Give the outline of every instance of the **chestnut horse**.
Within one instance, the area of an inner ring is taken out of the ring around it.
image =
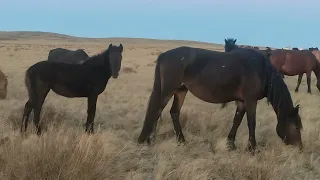
[[[280,72],[286,75],[291,76],[299,75],[297,85],[294,92],[298,92],[301,81],[304,73],[306,73],[307,79],[308,88],[307,92],[311,94],[310,82],[311,84],[311,73],[312,71],[316,74],[317,82],[316,86],[320,92],[320,66],[319,62],[313,53],[307,50],[288,50],[278,49],[270,52],[270,60],[272,65]]]

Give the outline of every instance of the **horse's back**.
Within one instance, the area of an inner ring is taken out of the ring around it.
[[[48,57],[48,61],[58,61],[66,63],[75,64],[84,62],[85,60],[89,58],[88,54],[82,49],[78,49],[74,51],[72,50],[61,48],[57,48],[50,50]]]
[[[309,51],[304,51],[284,50],[275,50],[271,53],[271,57],[270,59],[272,64],[279,70],[283,71],[285,74],[290,75],[294,75],[298,74],[312,71],[317,65],[317,60],[316,56]]]
[[[63,56],[72,51],[67,49],[61,48],[56,48],[51,50],[50,49],[48,56],[48,61],[54,61],[58,59],[58,58]]]

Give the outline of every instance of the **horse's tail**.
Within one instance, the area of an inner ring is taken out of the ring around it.
[[[25,76],[25,85],[27,89],[28,93],[29,101],[31,101],[32,105],[36,100],[37,96],[36,87],[36,81],[33,77],[32,79],[32,69],[30,68],[26,71]]]
[[[150,98],[149,97],[148,105],[147,109],[144,123],[143,128],[138,139],[139,144],[140,143],[143,143],[146,139],[152,132],[155,121],[154,120],[158,117],[154,117],[157,115],[160,104],[161,94],[161,77],[160,70],[161,62],[164,57],[164,53],[163,53],[159,55],[156,61],[156,64],[154,76],[154,82]]]
[[[161,81],[160,68],[160,64],[161,60],[164,55],[162,54],[160,54],[157,59],[156,64],[154,76],[154,80],[153,91],[154,91],[158,94],[160,95],[161,93]]]

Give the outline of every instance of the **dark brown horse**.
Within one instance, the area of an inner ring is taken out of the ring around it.
[[[312,47],[308,49],[311,51],[315,50],[319,50],[318,47],[314,47],[316,48]]]
[[[307,92],[311,94],[311,86],[310,88],[311,80],[311,72],[313,71],[315,74],[317,79],[317,83],[316,85],[320,92],[320,65],[317,59],[313,53],[312,55],[312,52],[305,50],[286,50],[281,49],[277,50],[273,50],[270,55],[270,59],[272,64],[277,70],[286,75],[291,76],[299,75],[297,85],[294,92],[298,92],[304,72],[305,74],[306,72],[308,89]]]
[[[23,124],[26,132],[30,112],[34,109],[34,123],[37,129],[37,134],[41,135],[41,127],[39,123],[41,109],[48,92],[52,89],[55,93],[68,98],[83,97],[87,97],[88,101],[87,120],[85,124],[86,132],[90,133],[94,133],[94,120],[96,109],[96,104],[98,97],[105,89],[110,77],[117,78],[121,67],[122,55],[123,47],[121,43],[119,47],[110,44],[107,50],[106,50],[101,53],[91,57],[87,61],[82,64],[70,64],[47,61],[41,61],[28,68],[25,77],[25,82],[28,92],[29,99],[25,105],[22,121],[21,132],[23,131]]]
[[[50,50],[48,56],[48,61],[54,61],[66,63],[73,64],[80,64],[86,61],[89,57],[87,53],[82,49],[72,50],[61,48],[57,48]]]
[[[157,121],[163,110],[173,95],[174,97],[173,103],[170,112],[172,118],[174,129],[178,142],[186,142],[182,132],[179,120],[180,111],[187,93],[189,91],[201,100],[211,103],[224,103],[236,101],[237,107],[231,130],[228,136],[228,144],[230,149],[235,149],[234,143],[237,130],[242,120],[245,113],[247,113],[249,135],[248,150],[251,151],[255,149],[256,145],[255,134],[257,101],[265,97],[270,101],[278,117],[277,133],[286,144],[291,144],[298,145],[302,148],[300,129],[302,126],[300,117],[298,112],[299,106],[294,107],[291,97],[286,85],[275,69],[270,64],[266,57],[254,49],[242,49],[238,51],[228,53],[189,47],[179,47],[160,54],[156,62],[153,90],[150,97],[143,127],[138,139],[138,143],[151,142],[150,135],[156,129]]]

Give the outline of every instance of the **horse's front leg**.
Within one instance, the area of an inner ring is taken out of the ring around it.
[[[307,79],[307,83],[308,89],[307,91],[310,95],[311,93],[311,72],[307,72],[309,73],[306,73]]]
[[[248,151],[253,153],[256,148],[255,130],[256,126],[256,113],[257,101],[247,101],[245,102],[247,115],[247,120],[249,132],[249,137],[247,149]]]
[[[304,74],[299,74],[298,77],[297,85],[295,89],[295,92],[298,92],[299,90],[299,86],[300,86],[303,75]]]
[[[231,129],[228,135],[227,140],[227,145],[229,150],[235,150],[236,148],[235,143],[234,145],[236,135],[238,128],[242,121],[244,115],[246,111],[245,112],[245,107],[243,102],[236,101],[237,108],[236,111],[233,121],[233,124]]]
[[[85,132],[90,133],[88,134],[93,134],[94,132],[94,121],[96,110],[96,106],[98,95],[92,95],[88,97],[88,101],[87,116],[87,120],[85,124],[86,130],[85,128]]]

